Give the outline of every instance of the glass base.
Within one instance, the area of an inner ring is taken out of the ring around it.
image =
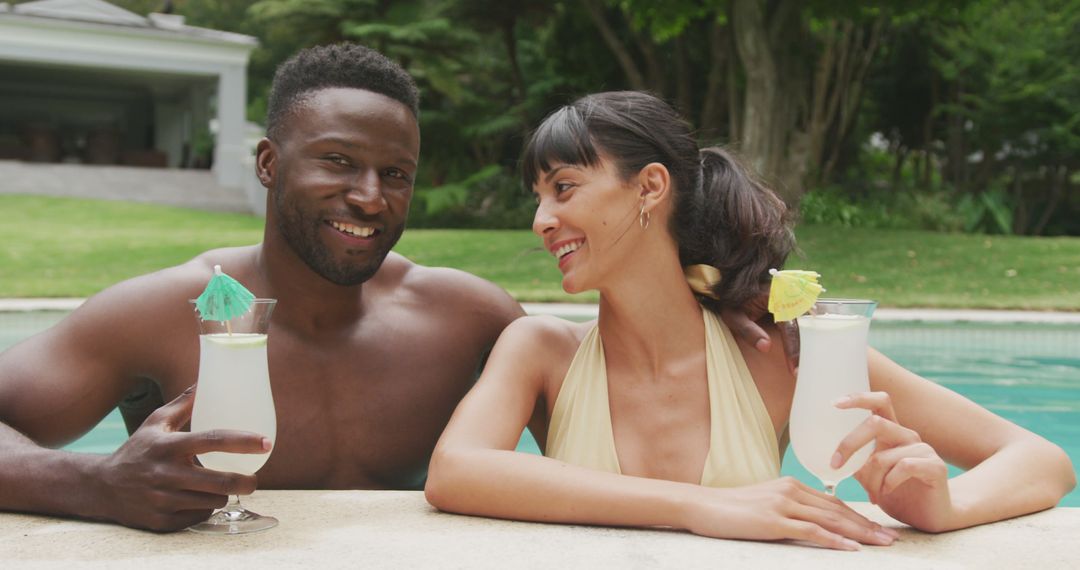
[[[207,521],[191,526],[187,530],[199,533],[210,534],[226,534],[230,535],[251,533],[265,531],[278,525],[279,520],[273,517],[260,515],[237,505],[231,504],[213,514]]]

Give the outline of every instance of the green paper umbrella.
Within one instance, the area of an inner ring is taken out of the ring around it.
[[[196,306],[203,320],[228,321],[247,312],[256,296],[238,281],[222,272],[220,265],[214,265],[214,275],[203,292],[196,300]]]

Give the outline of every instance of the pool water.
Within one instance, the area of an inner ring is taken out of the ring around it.
[[[870,344],[902,365],[963,395],[996,413],[1064,447],[1076,467],[1080,465],[1080,327],[1074,325],[919,323],[875,321],[871,329]],[[0,350],[54,323],[65,315],[59,312],[0,313]],[[69,450],[97,453],[111,453],[125,440],[126,431],[118,411],[113,411],[97,427],[69,446]],[[817,488],[822,488],[816,478],[803,469],[789,448],[784,458],[782,472]],[[837,495],[846,500],[867,500],[859,483],[850,478],[839,485]],[[539,453],[536,444],[526,431],[518,445],[518,450]],[[1075,490],[1063,499],[1062,506],[1080,507],[1080,490]]]

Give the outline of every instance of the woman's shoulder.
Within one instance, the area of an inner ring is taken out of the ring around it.
[[[516,320],[505,329],[491,356],[504,366],[511,366],[517,373],[531,378],[536,381],[549,415],[552,404],[557,398],[566,375],[582,342],[596,324],[595,320],[582,323],[574,322],[551,316],[526,316]]]
[[[595,320],[584,322],[576,322],[548,315],[534,315],[520,318],[511,323],[503,333],[503,337],[510,343],[515,344],[522,343],[549,355],[567,351],[574,352],[588,333],[595,325]]]
[[[594,325],[595,321],[583,323],[572,322],[557,317],[540,315],[522,317],[512,322],[502,333],[492,353],[493,358],[505,363],[510,363],[519,370],[531,370],[546,378],[561,377],[559,372],[567,369],[583,339]]]

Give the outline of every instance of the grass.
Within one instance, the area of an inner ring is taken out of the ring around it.
[[[1080,310],[1080,238],[1039,238],[969,235],[806,226],[797,230],[803,256],[793,256],[787,266],[819,270],[830,296],[867,297],[879,300],[883,306],[910,307]],[[209,248],[256,243],[262,236],[261,218],[127,203],[8,195],[0,197],[0,297],[83,297],[120,280],[179,263]],[[396,250],[424,265],[456,267],[495,281],[521,301],[595,301],[595,293],[571,297],[560,290],[558,271],[551,257],[538,247],[539,242],[529,231],[460,230],[408,230]]]

